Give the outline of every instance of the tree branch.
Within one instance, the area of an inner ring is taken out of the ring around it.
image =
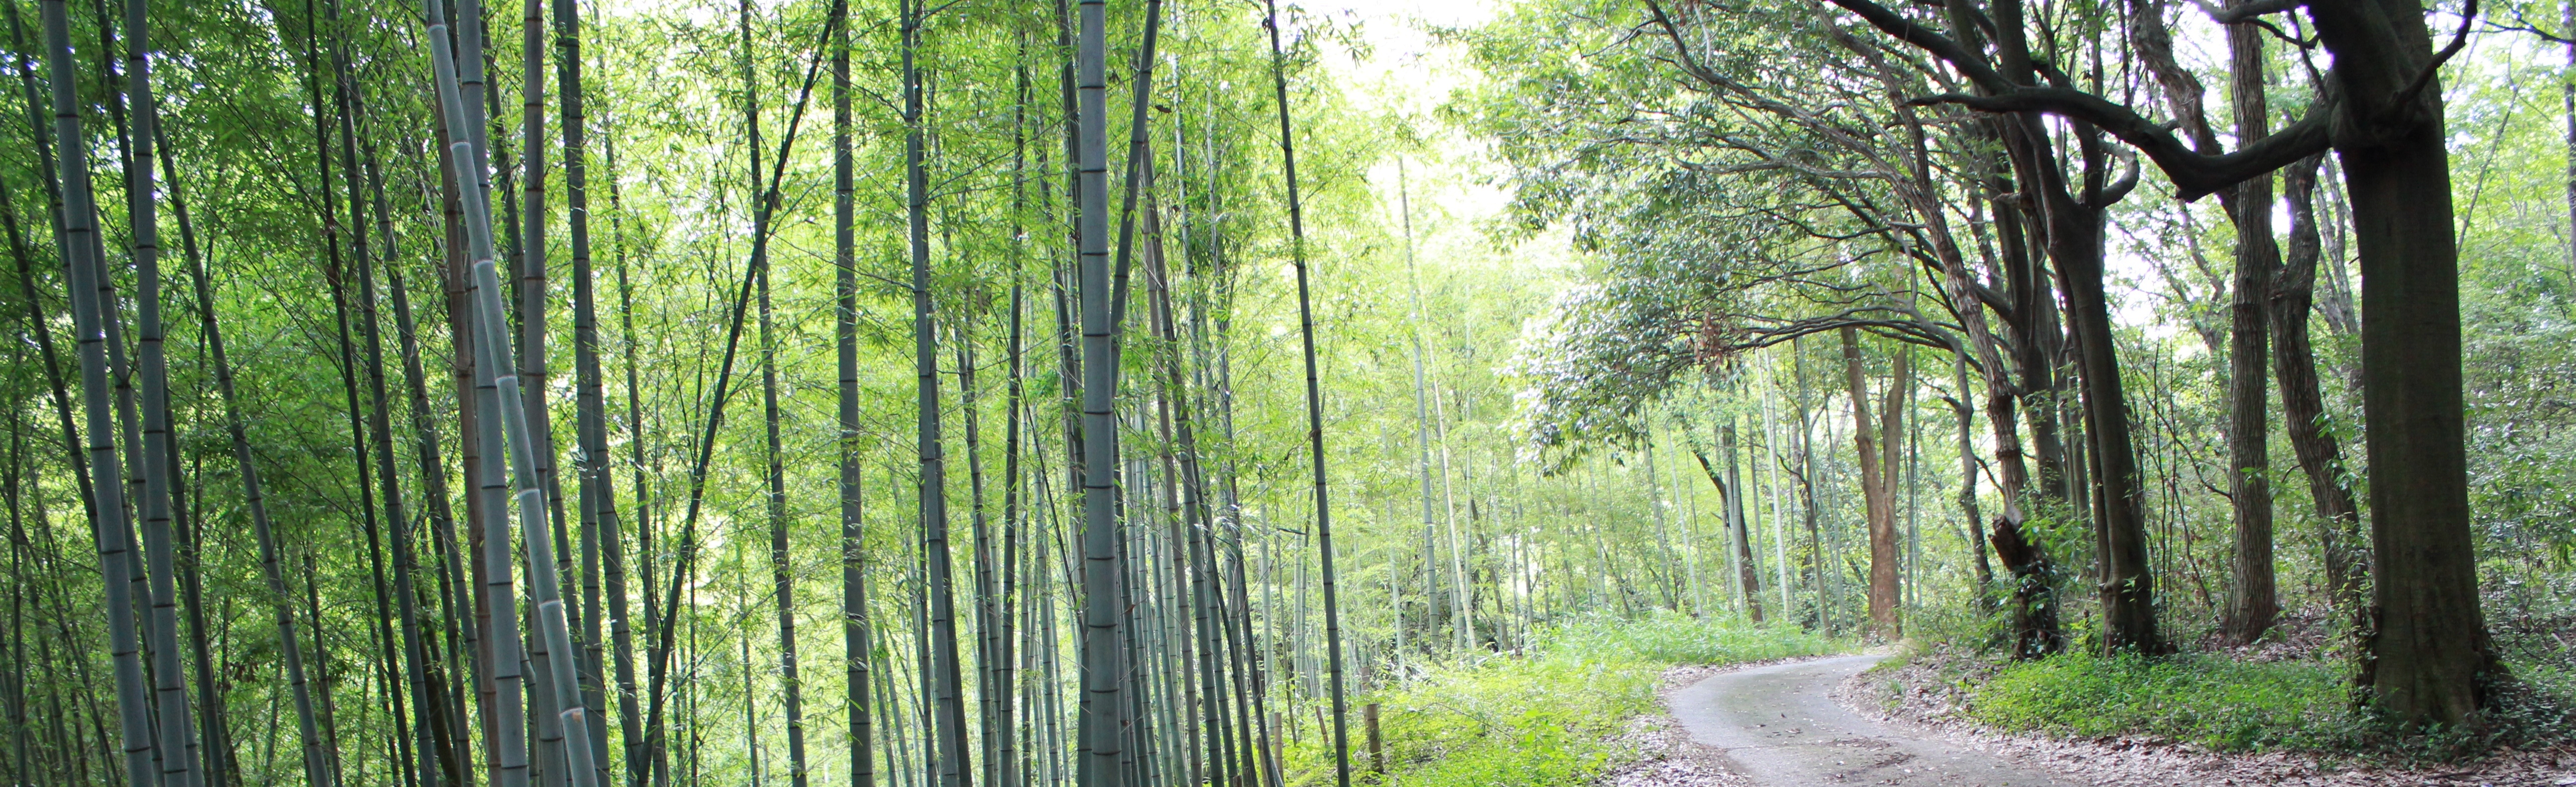
[[[2089,122],[2144,153],[2179,188],[2179,198],[2189,201],[2276,169],[2327,147],[2327,119],[2333,107],[2321,98],[2300,121],[2227,154],[2204,155],[2189,149],[2167,129],[2124,106],[2076,89],[2024,87],[1986,96],[1943,94],[1910,100],[1917,105],[1954,104],[1985,112],[2036,112],[2053,114]]]
[[[1915,105],[1954,104],[1985,112],[2037,112],[2057,115],[2094,124],[2149,156],[2179,189],[2178,197],[2190,201],[2293,162],[2327,147],[2326,124],[2332,107],[2327,100],[2319,100],[2300,121],[2231,153],[2205,156],[2184,146],[2170,131],[2126,106],[2071,87],[2015,85],[2006,79],[1981,57],[1947,37],[1870,0],[1825,0],[1858,16],[1880,31],[1932,54],[1957,69],[1986,96],[1951,93],[1913,99]],[[2289,0],[2260,0],[2255,5]]]
[[[2223,9],[2209,11],[2213,20],[2223,25],[2241,24],[2250,21],[2260,16],[2296,10],[2307,5],[2307,0],[2256,0]]]

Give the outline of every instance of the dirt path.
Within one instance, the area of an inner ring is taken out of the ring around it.
[[[1669,709],[1692,743],[1709,748],[1727,769],[1763,787],[1894,785],[1901,787],[2083,787],[2090,784],[1900,725],[1879,721],[1843,708],[1832,695],[1839,685],[1884,657],[1864,655],[1787,663],[1716,674],[1670,694]]]

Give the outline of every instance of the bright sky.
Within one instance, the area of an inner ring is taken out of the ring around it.
[[[1478,77],[1457,49],[1437,42],[1429,32],[1434,27],[1472,27],[1494,19],[1499,0],[1321,0],[1300,5],[1308,14],[1358,28],[1371,51],[1361,60],[1327,56],[1326,67],[1346,75],[1346,93],[1359,108],[1411,118],[1413,126],[1430,137],[1421,155],[1383,162],[1369,173],[1393,222],[1402,197],[1409,197],[1422,261],[1427,265],[1471,263],[1467,258],[1495,253],[1482,231],[1486,223],[1500,216],[1508,202],[1500,164],[1486,156],[1480,141],[1445,132],[1433,114],[1457,91],[1471,86]],[[1561,252],[1542,240],[1524,244],[1513,256],[1523,262],[1546,265],[1567,263]]]

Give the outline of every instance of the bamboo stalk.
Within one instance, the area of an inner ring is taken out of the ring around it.
[[[1297,277],[1301,345],[1303,353],[1309,451],[1312,468],[1314,513],[1323,585],[1336,782],[1339,787],[1349,787],[1351,782],[1341,633],[1335,571],[1322,418],[1322,405],[1316,356],[1310,274],[1306,258],[1303,204],[1297,177],[1294,139],[1287,88],[1286,57],[1282,48],[1276,0],[1265,0],[1265,22],[1271,47],[1272,71],[1291,234],[1291,260]]]

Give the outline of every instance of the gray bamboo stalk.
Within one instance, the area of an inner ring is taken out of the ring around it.
[[[1332,742],[1338,787],[1350,787],[1351,777],[1348,750],[1347,709],[1329,501],[1313,313],[1303,222],[1303,208],[1297,177],[1294,140],[1287,89],[1286,58],[1281,42],[1276,0],[1265,0],[1265,22],[1271,47],[1272,71],[1291,234],[1291,258],[1298,284],[1300,332],[1303,355],[1309,450],[1313,474],[1313,502],[1323,588],[1333,734]]]
[[[546,365],[547,235],[545,81],[548,19],[542,1],[521,3],[521,158],[517,173],[521,215],[511,251],[517,264],[512,272],[520,340],[516,359],[510,367],[529,408],[529,441],[540,505],[548,512],[544,530],[528,531],[522,521],[523,539],[545,539],[557,574],[569,571],[570,546],[565,531],[561,496],[555,473],[550,411],[547,406]],[[560,727],[558,695],[578,691],[577,683],[558,688],[556,662],[572,663],[574,652],[558,648],[539,632],[526,641],[536,730],[536,775],[548,785],[570,785],[566,771],[570,766],[567,732]],[[569,627],[578,610],[568,607],[563,610]],[[500,168],[505,179],[514,171],[506,163]],[[577,675],[577,669],[566,669],[560,675]],[[522,544],[523,556],[532,546]]]
[[[1144,29],[1134,66],[1126,171],[1114,266],[1106,295],[1109,369],[1104,370],[1112,404],[1120,379],[1120,358],[1128,286],[1134,260],[1137,208],[1140,194],[1151,181],[1149,122],[1152,99],[1152,77],[1162,9],[1161,0],[1147,0]],[[1146,681],[1136,654],[1139,641],[1133,618],[1139,576],[1130,573],[1126,552],[1120,552],[1115,583],[1119,608],[1132,611],[1120,627],[1127,687],[1117,708],[1119,728],[1126,739],[1122,742],[1120,762],[1127,780],[1153,784],[1156,772],[1151,748],[1156,727],[1146,711],[1154,685]],[[1128,511],[1124,482],[1114,482],[1109,495],[1110,517],[1115,522]],[[1120,464],[1113,458],[1096,466],[1115,469]],[[1138,458],[1130,473],[1143,473],[1143,459]],[[1118,550],[1130,548],[1128,539],[1115,539]]]
[[[1077,224],[1076,228],[1081,330],[1080,482],[1083,495],[1082,699],[1079,709],[1079,783],[1084,787],[1121,787],[1125,782],[1121,761],[1125,738],[1119,722],[1127,685],[1121,636],[1126,614],[1116,591],[1125,569],[1117,536],[1115,460],[1118,448],[1113,377],[1117,354],[1109,315],[1108,224],[1106,149],[1106,12],[1104,0],[1079,0],[1077,44],[1075,50]]]
[[[1025,779],[1021,742],[1022,735],[1014,703],[1020,688],[1015,670],[1018,651],[1015,637],[1021,574],[1018,570],[1023,506],[1021,478],[1025,397],[1023,343],[1025,229],[1027,149],[1027,110],[1031,85],[1025,65],[1027,50],[1025,32],[1020,36],[1015,74],[1011,222],[1012,243],[1008,256],[1010,285],[1006,373],[1004,489],[1001,578],[993,585],[1002,595],[995,624],[1000,628],[990,669],[994,676],[990,684],[996,693],[996,721],[1000,729],[993,787],[1018,787]]]
[[[568,240],[573,270],[575,357],[580,531],[583,586],[580,621],[584,631],[578,665],[585,708],[602,706],[602,617],[615,638],[626,638],[622,539],[608,459],[588,197],[587,123],[579,17],[572,0],[553,0],[553,12]],[[593,758],[600,784],[613,784],[605,715],[591,714],[589,731]],[[602,611],[600,578],[603,557],[607,563],[607,590],[613,610]],[[630,698],[619,706],[622,725],[632,725],[633,705]],[[630,770],[635,766],[631,757],[623,761]]]
[[[834,191],[835,338],[838,379],[838,485],[841,528],[842,582],[842,622],[849,725],[851,783],[857,787],[874,787],[874,730],[870,710],[870,651],[867,626],[867,598],[864,571],[861,436],[858,379],[854,177],[847,0],[834,0],[831,11],[834,30],[830,43],[832,72]]]
[[[603,154],[608,176],[612,241],[617,257],[617,280],[626,382],[629,446],[636,499],[637,554],[645,558],[638,571],[644,628],[649,632],[654,625],[650,488],[646,483],[645,436],[637,358],[640,341],[633,325],[632,291],[622,233],[613,132],[603,142]],[[605,535],[606,591],[619,703],[620,738],[624,765],[628,787],[644,787],[654,764],[641,724],[633,659],[633,627],[629,622],[624,547],[613,518],[602,523],[610,528]],[[613,488],[605,484],[603,501],[613,503]],[[603,452],[600,461],[604,466],[608,459]]]
[[[239,780],[237,755],[222,692],[215,690],[214,653],[207,640],[208,624],[203,588],[204,563],[203,552],[204,524],[200,499],[200,516],[193,524],[181,517],[177,523],[184,534],[182,574],[184,609],[190,620],[192,670],[204,700],[196,707],[204,737],[202,764],[205,784],[224,787]],[[184,201],[180,198],[176,166],[165,136],[156,122],[153,128],[159,161],[169,180],[168,196],[179,228],[185,257],[193,266],[200,257],[192,223]],[[175,467],[170,470],[175,484],[185,480]],[[182,487],[174,489],[174,497],[184,498],[188,495]],[[202,467],[202,460],[192,460],[192,465]]]
[[[465,624],[473,607],[449,500],[447,468],[441,456],[435,409],[429,402],[417,328],[400,265],[389,265],[387,270],[407,393],[412,413],[415,448],[422,483],[424,506],[441,564],[437,568],[447,644],[443,659],[447,668],[441,709],[447,714],[442,732],[449,744],[447,765],[459,785],[472,783],[463,693],[467,674],[481,674],[465,655],[479,652],[475,627]],[[451,233],[457,232],[452,168],[443,168],[442,226]],[[371,169],[372,185],[379,208],[379,233],[389,235],[393,230],[380,170]]]
[[[5,186],[0,186],[0,222],[6,225],[13,253],[19,265],[22,291],[26,299],[40,354],[44,359],[68,467],[72,468],[84,507],[95,505],[92,483],[59,360],[48,319],[44,318],[31,258],[17,224],[14,198],[9,197]],[[58,260],[69,259],[64,247],[69,235],[64,224],[57,166],[48,129],[51,109],[40,88],[35,54],[16,55],[30,134],[33,139],[37,162],[45,174],[38,179],[46,191],[49,221]],[[21,54],[38,51],[26,41],[22,19],[15,3],[0,5],[10,27],[12,46]]]
[[[961,414],[963,423],[969,484],[976,636],[978,726],[982,781],[988,785],[999,785],[1003,759],[999,753],[1002,725],[997,704],[1002,693],[998,670],[1000,663],[999,589],[995,569],[997,551],[985,505],[981,436],[973,347],[973,321],[971,311],[953,327]]]
[[[926,124],[922,75],[918,64],[923,10],[919,2],[906,2],[901,9],[907,211],[917,386],[917,440],[923,556],[929,600],[927,610],[933,675],[928,676],[936,703],[929,724],[935,735],[930,749],[942,787],[956,787],[972,782],[966,761],[966,727],[960,679],[951,561],[948,544],[944,458],[941,443],[936,325],[931,287],[927,209],[928,191],[925,151]]]
[[[807,783],[801,698],[795,632],[793,571],[790,556],[786,493],[776,375],[776,340],[773,335],[769,276],[765,267],[759,280],[758,299],[765,429],[767,453],[768,513],[770,521],[770,560],[774,582],[780,653],[780,678],[784,696],[783,709],[787,726],[791,782],[798,787]]]
[[[193,787],[201,783],[197,735],[177,637],[175,553],[172,525],[172,444],[161,303],[153,124],[157,114],[149,81],[147,2],[130,0],[126,7],[126,98],[132,105],[132,137],[127,148],[129,230],[138,282],[137,335],[140,372],[144,499],[140,508],[150,594],[154,692],[159,721],[157,740],[163,787]]]
[[[431,710],[437,695],[428,678],[425,663],[430,647],[424,643],[413,576],[412,519],[405,510],[395,463],[391,427],[392,412],[383,369],[383,339],[375,297],[373,266],[363,253],[358,260],[358,288],[354,303],[360,310],[362,333],[367,345],[367,378],[373,414],[368,423],[375,463],[375,474],[391,531],[394,560],[394,586],[403,652],[403,682],[410,690],[408,696],[414,714],[412,732],[417,761],[409,766],[419,773],[423,787],[439,787],[439,769],[429,764],[437,749]],[[363,159],[367,178],[373,180],[379,239],[390,271],[396,248],[372,146],[367,145]],[[363,197],[359,161],[352,160],[346,170],[353,218]],[[343,122],[344,142],[351,143],[351,159],[361,158],[355,144],[354,119]],[[344,89],[356,92],[355,80],[347,77],[346,58],[341,58]],[[363,250],[364,232],[353,233]]]
[[[86,434],[95,499],[91,512],[109,618],[111,657],[115,672],[123,758],[128,785],[155,784],[149,700],[139,652],[130,570],[132,563],[123,487],[116,475],[120,466],[106,352],[106,336],[97,282],[102,272],[93,244],[97,231],[92,219],[92,193],[72,60],[67,15],[63,0],[42,0],[40,7],[52,93],[55,139],[65,140],[58,163],[63,195],[64,254],[82,382]]]
[[[758,335],[766,448],[767,512],[770,524],[770,561],[773,575],[780,653],[780,675],[783,691],[791,779],[796,787],[806,785],[801,694],[795,640],[793,578],[790,557],[777,376],[777,345],[773,329],[770,273],[764,244],[755,247],[753,265],[757,278]],[[753,215],[755,237],[767,236],[770,218],[762,183],[758,83],[751,53],[751,5],[747,1],[738,6],[745,99],[744,108],[755,209]],[[757,724],[746,727],[746,735],[756,735]],[[754,784],[759,781],[755,755]]]
[[[463,189],[468,248],[476,289],[478,369],[498,395],[498,411],[509,439],[510,462],[530,581],[530,600],[535,608],[539,635],[552,652],[571,653],[569,635],[546,527],[547,515],[543,493],[538,487],[537,465],[526,403],[521,397],[517,375],[499,375],[494,372],[513,361],[506,339],[498,277],[493,262],[489,207],[477,189]],[[550,663],[559,718],[564,730],[569,781],[577,787],[596,787],[596,773],[591,762],[586,715],[568,659]],[[426,0],[431,24],[432,56],[439,97],[450,127],[471,127],[475,119],[461,98],[454,54],[446,39],[440,0]],[[469,139],[455,142],[454,167],[482,166],[482,151]],[[504,787],[517,787],[525,782],[523,762]],[[504,511],[491,511],[496,530],[508,519]],[[516,741],[506,741],[502,753],[505,764]],[[498,473],[495,466],[485,471],[487,488]],[[514,648],[515,643],[495,643],[495,649]],[[470,171],[457,174],[460,182],[469,181]],[[497,542],[506,550],[506,531]],[[504,716],[505,731],[515,723]],[[496,566],[495,574],[506,574],[506,569]],[[507,616],[495,615],[496,624]]]
[[[470,385],[470,407],[460,402],[460,410],[472,412],[471,434],[459,437],[471,449],[467,462],[477,544],[479,634],[487,769],[492,787],[527,787],[530,779],[525,722],[525,679],[507,519],[508,495],[498,455],[504,452],[496,367],[482,350],[486,340],[507,342],[502,332],[486,338],[479,303],[486,293],[474,265],[490,265],[492,173],[485,109],[494,102],[485,79],[483,10],[480,0],[460,0],[454,41],[449,48],[442,0],[424,0],[431,25],[433,71],[446,128],[450,130],[448,164],[457,187],[460,253],[454,254],[452,318],[466,338],[454,349],[473,360],[462,384]],[[447,87],[454,82],[452,101]]]

